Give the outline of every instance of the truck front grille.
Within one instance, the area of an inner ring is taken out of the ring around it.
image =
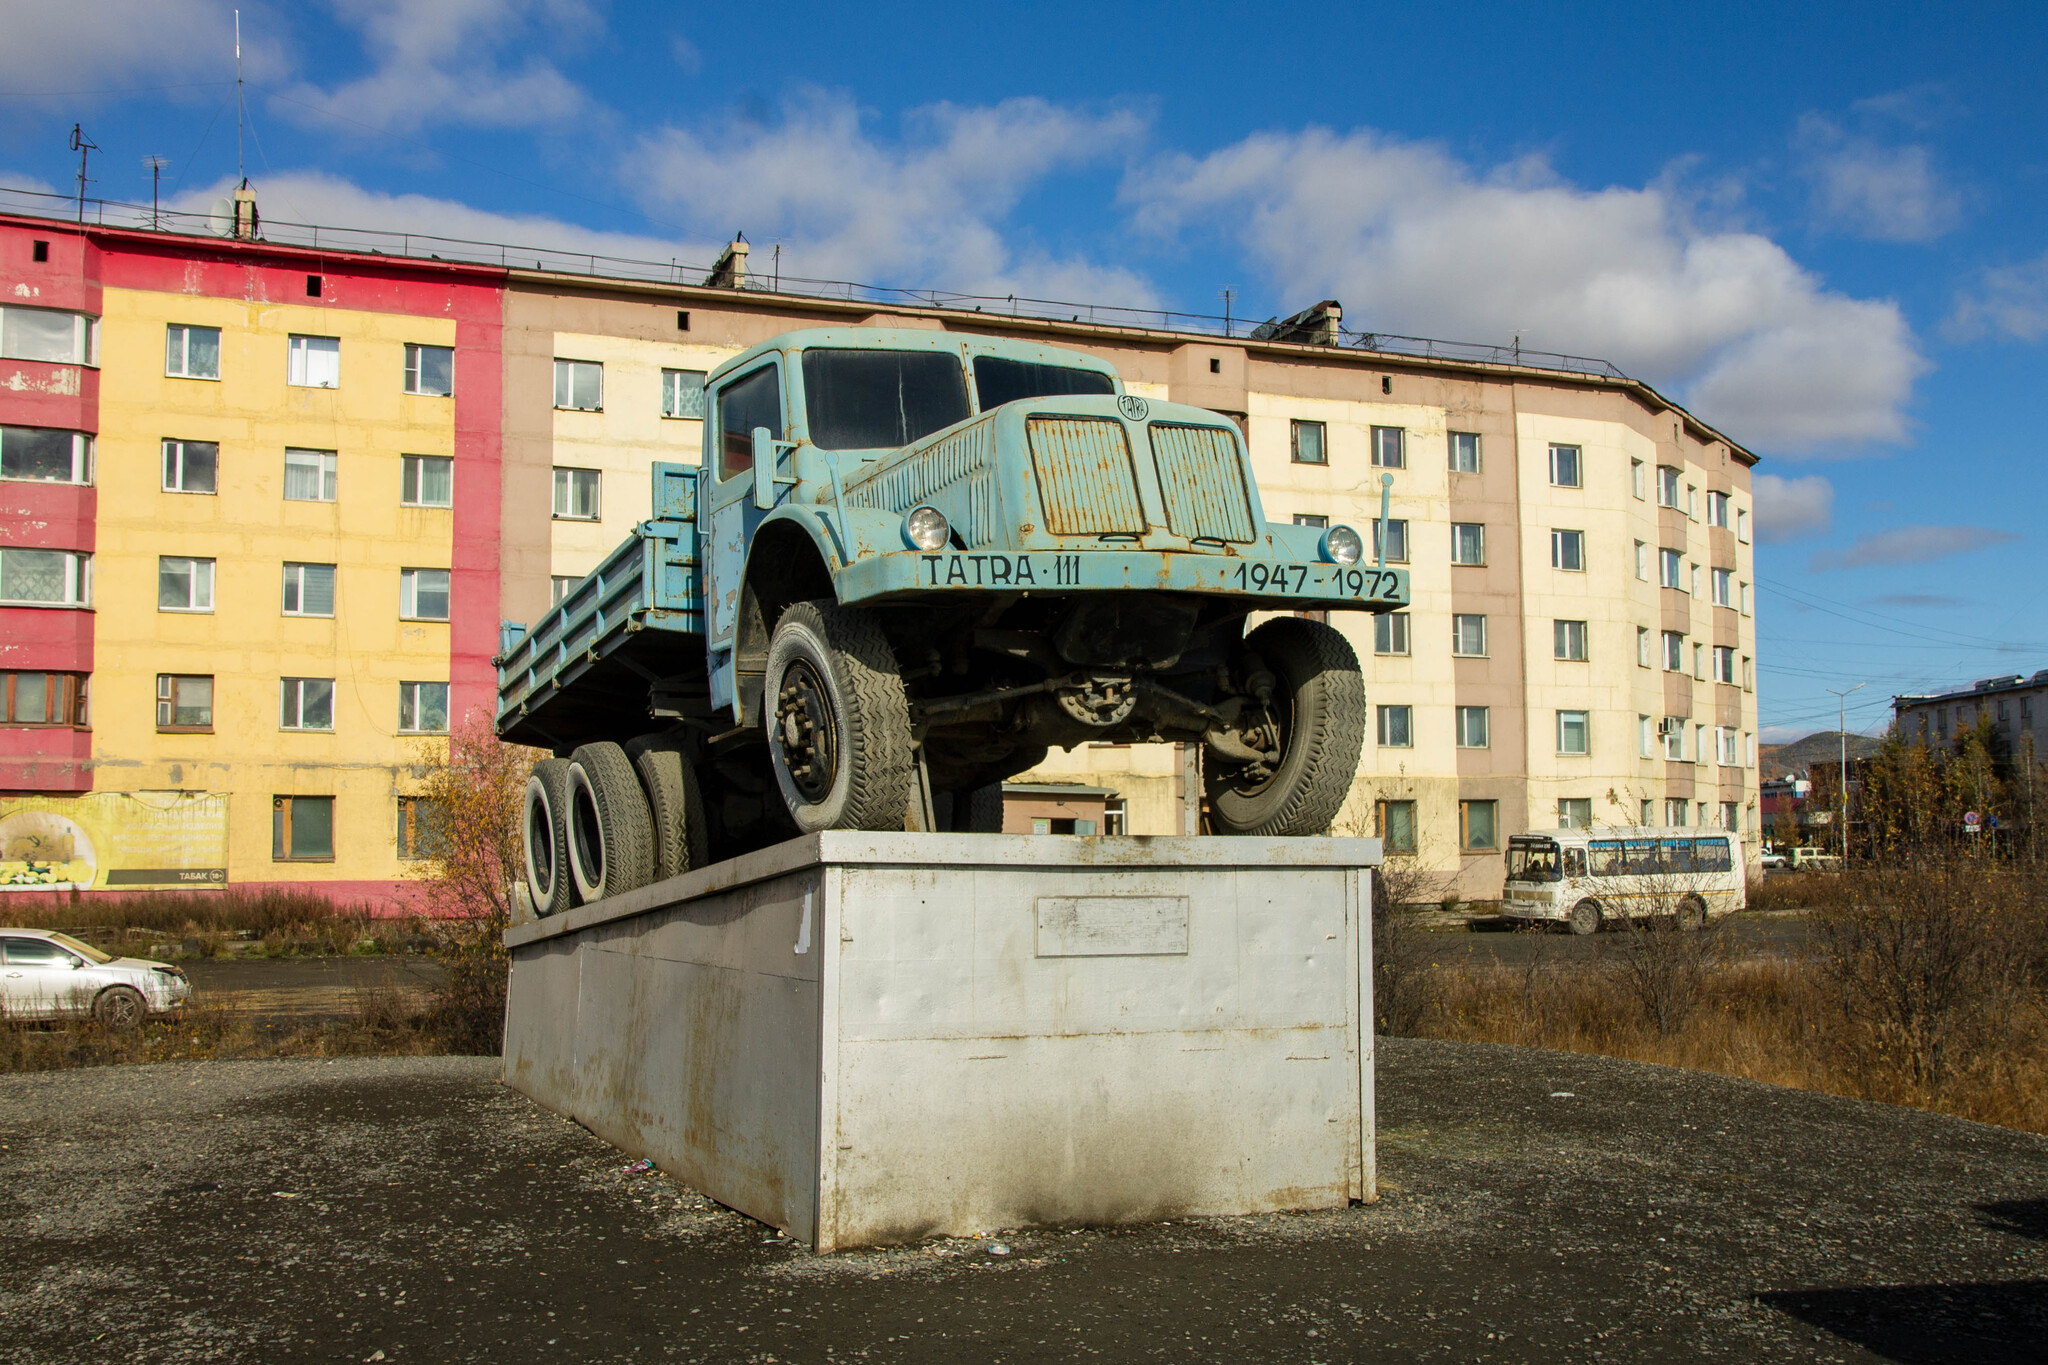
[[[1146,526],[1139,498],[1132,455],[1124,426],[1113,418],[1033,417],[1027,421],[1029,443],[1048,532],[1059,535],[1144,534]]]
[[[982,420],[872,476],[846,487],[848,506],[904,513],[922,503],[941,504],[970,548],[988,545],[993,538],[995,492],[990,423]],[[966,513],[964,525],[961,519],[963,493]]]
[[[1249,501],[1235,442],[1229,431],[1207,426],[1155,423],[1150,426],[1153,453],[1170,529],[1178,536],[1250,543],[1254,538]]]

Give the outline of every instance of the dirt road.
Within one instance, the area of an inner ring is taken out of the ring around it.
[[[2037,1361],[2048,1334],[2048,1140],[1918,1113],[1644,1065],[1482,1045],[1392,1041],[1381,1052],[1383,1200],[1351,1211],[1127,1228],[1006,1233],[1007,1257],[972,1239],[820,1259],[657,1174],[629,1173],[624,1156],[497,1084],[492,1060],[406,1059],[188,1064],[0,1077],[0,1360],[15,1365],[94,1361],[961,1361],[1754,1360]]]

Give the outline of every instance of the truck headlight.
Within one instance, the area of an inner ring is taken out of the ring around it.
[[[934,551],[944,548],[949,542],[951,535],[950,523],[943,513],[930,506],[919,506],[907,514],[904,520],[904,534],[907,541],[916,548],[927,551]]]
[[[1322,548],[1326,557],[1332,562],[1343,565],[1351,565],[1359,563],[1363,556],[1364,549],[1362,539],[1358,533],[1347,525],[1331,526],[1324,534]]]

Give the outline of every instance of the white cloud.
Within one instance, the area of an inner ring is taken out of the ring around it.
[[[1924,525],[1906,527],[1862,536],[1849,547],[1814,554],[1809,568],[1813,571],[1865,567],[1885,567],[1926,563],[2020,539],[2015,533],[1985,527]]]
[[[1758,540],[1768,543],[1782,543],[1825,533],[1830,527],[1834,492],[1828,480],[1819,475],[1791,478],[1762,472],[1754,480]]]
[[[391,194],[365,189],[344,179],[316,171],[297,171],[255,180],[259,208],[266,222],[316,224],[326,228],[353,228],[386,235],[410,233],[655,262],[677,259],[707,269],[718,249],[707,241],[689,243],[646,235],[598,231],[542,215],[502,214],[422,194]],[[230,194],[235,183],[230,176],[211,186],[182,193],[167,206],[187,212],[205,213],[216,199]],[[322,238],[344,246],[347,240]],[[292,235],[281,231],[270,234],[281,238]]]
[[[1676,388],[1696,409],[1747,445],[1803,451],[1905,436],[1903,405],[1925,363],[1896,304],[1829,292],[1773,242],[1755,233],[1702,228],[1665,185],[1588,190],[1563,182],[1538,158],[1477,170],[1434,145],[1316,128],[1255,135],[1203,157],[1170,156],[1131,176],[1124,189],[1140,227],[1162,234],[1207,227],[1237,236],[1271,284],[1289,300],[1341,297],[1352,326],[1476,341],[1519,335],[1532,348],[1606,356],[1629,372]]]
[[[1833,120],[1813,112],[1801,117],[1793,142],[1802,172],[1811,185],[1813,215],[1818,225],[1875,241],[1928,242],[1952,230],[1961,221],[1962,197],[1936,171],[1930,150],[1921,144],[1887,145],[1873,138],[1850,134]]]
[[[700,131],[669,126],[643,139],[626,163],[623,179],[642,187],[646,202],[702,231],[723,237],[743,229],[754,244],[753,269],[766,270],[765,244],[781,240],[785,276],[931,287],[966,293],[1007,294],[1140,306],[1154,302],[1153,287],[1134,272],[1010,244],[1002,225],[1021,197],[1052,175],[1128,151],[1144,133],[1144,120],[1129,112],[1081,113],[1027,97],[985,107],[933,105],[908,116],[904,138],[890,143],[868,134],[853,103],[841,97],[815,94],[784,106],[778,123],[738,121]]]
[[[2017,265],[1989,268],[1981,273],[1976,288],[1960,293],[1955,308],[1944,326],[1945,333],[1957,340],[1969,340],[1988,334],[2029,342],[2048,336],[2048,252],[2037,258]]]
[[[304,82],[289,89],[279,112],[304,123],[310,108],[385,131],[412,131],[431,121],[489,127],[541,127],[572,121],[586,111],[587,95],[544,57],[529,54],[521,60],[506,49],[560,46],[601,30],[601,20],[580,0],[365,0],[339,8],[339,19],[358,30],[374,68],[368,74],[328,90]]]
[[[11,92],[74,95],[101,90],[156,87],[199,79],[233,81],[233,4],[224,0],[23,0],[1,7],[0,84]],[[281,65],[276,45],[253,29],[251,13],[245,13],[245,65],[251,77],[267,75]]]

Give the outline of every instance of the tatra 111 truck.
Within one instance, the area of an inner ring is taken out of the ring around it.
[[[1343,635],[1309,613],[1395,610],[1408,602],[1407,574],[1372,561],[1357,529],[1268,523],[1238,426],[1213,411],[1128,394],[1110,365],[1084,354],[1020,341],[937,331],[856,328],[794,331],[751,348],[708,376],[701,463],[654,465],[652,516],[529,630],[509,625],[499,667],[498,735],[554,753],[534,766],[524,807],[528,891],[541,915],[812,830],[999,829],[1001,781],[1038,765],[1050,747],[1098,741],[1197,745],[1211,834],[1325,834],[1356,775],[1366,713],[1359,661]]]

